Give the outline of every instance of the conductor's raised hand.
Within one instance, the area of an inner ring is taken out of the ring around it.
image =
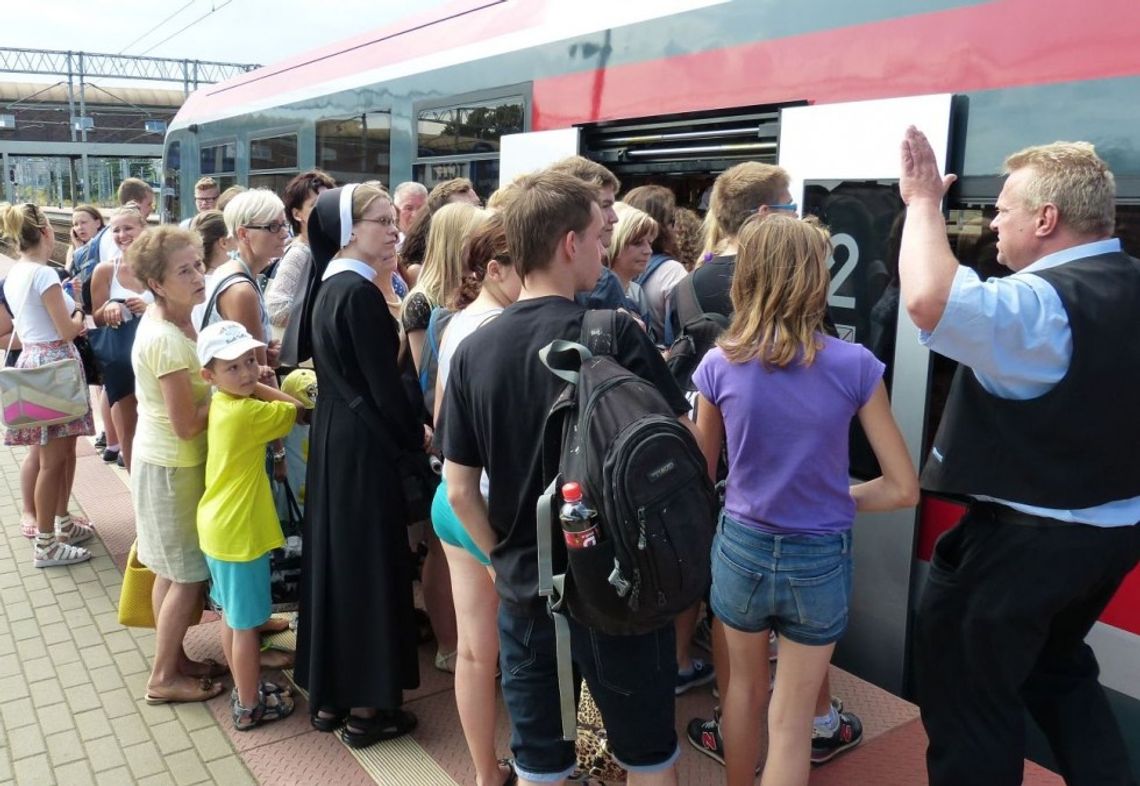
[[[901,174],[899,186],[902,198],[908,206],[923,200],[940,203],[945,194],[957,178],[955,174],[941,175],[933,148],[926,136],[914,126],[909,126],[901,145]]]

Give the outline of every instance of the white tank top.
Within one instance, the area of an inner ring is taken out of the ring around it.
[[[136,297],[141,299],[148,305],[154,304],[154,294],[144,288],[144,292],[137,292],[126,287],[119,282],[118,274],[122,257],[116,258],[113,264],[112,278],[109,290],[109,300],[125,301],[127,298]],[[123,317],[129,317],[130,312],[126,310]]]
[[[466,308],[453,316],[447,324],[444,340],[439,349],[438,367],[437,374],[441,385],[441,389],[446,387],[447,381],[449,375],[451,359],[460,344],[477,329],[502,313],[503,308],[493,308],[477,312],[473,312],[471,308]]]

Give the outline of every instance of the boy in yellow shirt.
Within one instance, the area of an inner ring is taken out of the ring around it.
[[[217,388],[210,405],[207,436],[206,488],[197,511],[198,538],[212,578],[211,598],[223,609],[223,648],[236,684],[230,702],[235,729],[245,731],[262,723],[287,717],[294,709],[289,692],[273,682],[260,681],[260,641],[258,629],[271,615],[269,551],[285,545],[265,466],[266,444],[287,434],[302,411],[302,404],[280,391],[259,382],[260,368],[254,351],[264,346],[235,321],[219,321],[204,328],[198,336],[197,351],[204,379]]]

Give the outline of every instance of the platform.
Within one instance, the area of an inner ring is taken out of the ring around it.
[[[7,494],[0,494],[0,592],[4,601],[0,614],[0,784],[199,784],[319,784],[396,786],[475,783],[453,697],[453,678],[432,668],[433,644],[421,648],[421,688],[407,694],[407,707],[419,716],[419,727],[410,738],[372,746],[359,758],[333,736],[310,728],[303,698],[292,718],[246,733],[233,732],[224,696],[205,705],[147,706],[142,698],[153,648],[153,631],[121,628],[116,615],[122,569],[135,532],[125,472],[102,463],[87,439],[80,439],[74,502],[97,525],[101,541],[93,544],[94,559],[82,566],[37,570],[31,566],[31,544],[19,534],[19,464],[25,449],[0,447],[0,474]],[[923,761],[925,739],[915,706],[837,669],[832,670],[833,691],[865,722],[864,744],[812,772],[812,786],[863,784],[909,786],[926,783]],[[677,716],[682,748],[678,782],[689,785],[722,783],[723,769],[684,742],[684,725],[692,716],[709,716],[714,703],[709,686],[679,698]],[[209,616],[187,636],[191,656],[222,659],[216,616]],[[1026,784],[1061,784],[1061,778],[1027,762]],[[500,753],[507,755],[507,720],[500,711],[498,734]]]

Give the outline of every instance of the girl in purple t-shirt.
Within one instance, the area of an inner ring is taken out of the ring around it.
[[[769,630],[780,636],[780,664],[769,709],[769,741],[764,781],[807,784],[816,700],[836,642],[846,629],[851,588],[851,529],[856,511],[879,511],[917,504],[918,488],[915,470],[891,412],[882,379],[883,365],[864,347],[829,337],[823,332],[828,288],[829,235],[818,223],[781,215],[757,215],[742,227],[731,295],[735,316],[717,346],[704,357],[693,378],[700,394],[696,415],[701,446],[714,478],[723,442],[727,438],[728,475],[725,506],[712,551],[712,610],[725,627],[730,677],[720,717],[729,785],[753,783],[760,742],[760,720],[769,685]],[[848,428],[857,414],[884,474],[868,482],[848,485]]]

